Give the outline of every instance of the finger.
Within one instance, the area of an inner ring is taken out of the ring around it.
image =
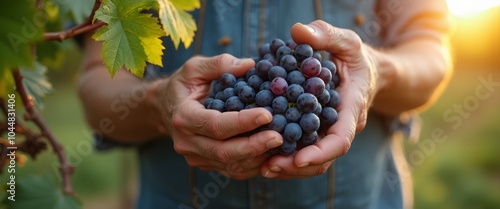
[[[237,137],[229,139],[225,141],[204,140],[200,140],[197,144],[201,156],[224,163],[230,163],[239,161],[255,157],[263,154],[270,149],[280,146],[283,142],[281,135],[277,132],[273,131],[264,131],[252,135],[249,137]]]
[[[356,89],[350,85],[339,87],[339,93],[342,92],[343,97],[343,101],[338,108],[338,121],[327,130],[327,135],[316,143],[315,145],[308,146],[298,151],[295,156],[294,163],[297,167],[304,167],[310,165],[319,165],[337,158],[345,154],[350,147],[355,135],[360,114],[359,108],[363,95],[359,93],[351,92],[343,92],[350,89],[352,90]]]
[[[299,23],[297,23],[291,27],[291,35],[294,41],[298,43],[306,43],[316,50],[326,50],[334,54],[342,54],[346,55],[350,54],[354,55],[360,50],[352,50],[355,49],[360,49],[362,45],[362,41],[356,33],[350,30],[335,27],[321,20],[318,20],[306,25]]]
[[[283,175],[294,176],[314,176],[323,174],[329,168],[332,163],[332,161],[327,162],[319,165],[313,165],[300,168],[295,165],[293,156],[280,156],[278,155],[273,157],[262,166],[261,171],[264,177],[276,175],[272,173]]]
[[[233,136],[253,130],[272,121],[272,117],[271,113],[263,108],[258,108],[246,109],[238,112],[234,111],[221,113],[215,110],[207,110],[201,103],[191,100],[182,103],[178,108],[173,120],[174,127],[180,130],[188,130],[194,133],[216,139],[226,139]]]
[[[230,73],[238,77],[243,75],[251,68],[256,64],[252,59],[247,58],[243,59],[239,59],[231,55],[227,54],[222,54],[217,56],[211,57],[203,57],[199,56],[191,58],[185,63],[183,67],[183,71],[185,71],[185,77],[189,79],[194,79],[195,81],[190,82],[196,82],[197,79],[204,82],[208,81],[217,80],[225,73]]]

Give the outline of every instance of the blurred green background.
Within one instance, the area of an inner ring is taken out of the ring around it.
[[[455,70],[449,86],[436,104],[422,114],[423,123],[420,143],[405,142],[406,155],[411,158],[413,153],[420,153],[420,158],[409,161],[414,184],[415,209],[443,209],[500,208],[500,87],[494,87],[486,98],[478,98],[476,89],[484,84],[479,79],[492,80],[500,83],[500,16],[500,8],[495,8],[474,16],[460,17],[452,17],[453,21],[451,36],[451,45]],[[77,168],[72,177],[74,187],[84,204],[83,208],[92,209],[132,208],[137,187],[136,160],[134,150],[120,149],[103,152],[92,151],[92,142],[89,130],[84,121],[82,110],[76,93],[77,79],[81,54],[73,43],[66,43],[62,45],[68,49],[65,55],[61,55],[63,70],[50,70],[49,77],[57,91],[46,98],[43,116],[58,138],[62,141],[70,161]],[[45,152],[35,160],[29,159],[25,167],[18,169],[17,177],[21,178],[34,174],[48,176],[58,183],[57,160],[52,152]],[[433,150],[427,152],[423,142],[432,138],[432,130],[443,129],[447,137],[443,142],[432,142]],[[458,111],[457,105],[464,105],[463,112]],[[489,92],[483,89],[481,93]]]

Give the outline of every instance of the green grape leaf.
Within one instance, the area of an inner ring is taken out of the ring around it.
[[[200,1],[198,0],[170,0],[171,3],[178,9],[186,10],[187,11],[191,11],[200,8]]]
[[[11,71],[7,69],[0,69],[0,98],[8,99],[8,94],[13,93],[15,93],[15,89],[14,88],[15,84],[13,79]]]
[[[45,96],[53,91],[51,83],[47,79],[45,75],[47,68],[39,63],[35,63],[35,69],[20,68],[20,73],[23,77],[22,82],[27,92],[31,97],[38,108],[43,109],[43,99]]]
[[[60,13],[68,16],[72,18],[77,24],[81,23],[87,18],[88,18],[91,13],[95,0],[76,0],[78,1],[70,0],[59,0],[57,1],[53,1],[53,3],[59,7],[60,11]]]
[[[124,66],[137,76],[142,78],[146,62],[162,66],[163,45],[160,37],[164,35],[159,24],[157,19],[146,13],[140,13],[152,6],[150,2],[146,1],[145,2],[130,0],[104,0],[100,8],[96,11],[95,18],[109,24],[96,31],[92,38],[98,41],[103,41],[101,55],[104,59],[104,63],[112,76],[123,66]]]
[[[40,14],[35,12],[33,1],[15,1],[9,2],[9,5],[0,7],[0,69],[10,68],[21,65],[26,66],[32,66],[34,59],[30,45],[35,41],[40,39],[42,36],[42,28],[43,24],[39,21]]]
[[[31,175],[23,178],[16,178],[16,188],[15,201],[5,200],[5,202],[10,209],[30,209],[39,208],[62,209],[81,209],[81,202],[77,199],[75,197],[63,194],[59,186],[57,186],[47,177]]]
[[[184,10],[192,10],[200,7],[199,0],[189,0],[185,1],[177,0],[158,0],[159,8],[159,16],[162,24],[167,36],[171,38],[176,50],[182,40],[186,49],[189,47],[193,40],[195,32],[197,28],[196,24],[194,20],[190,14]]]

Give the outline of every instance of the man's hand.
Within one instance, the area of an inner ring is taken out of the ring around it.
[[[238,59],[226,54],[217,56],[209,58],[201,57],[194,57],[189,60],[169,78],[160,82],[158,86],[163,93],[160,105],[165,105],[164,112],[165,123],[174,142],[174,148],[179,154],[183,155],[190,166],[198,167],[203,170],[217,171],[236,179],[245,179],[259,175],[261,166],[269,157],[267,150],[282,145],[282,139],[279,133],[272,131],[263,131],[250,136],[234,136],[257,128],[262,125],[269,123],[272,119],[272,115],[266,110],[262,108],[249,109],[238,112],[227,112],[221,113],[215,110],[208,110],[199,102],[209,94],[212,80],[219,79],[223,73],[231,73],[237,76],[243,76],[255,63],[250,59]]]
[[[352,31],[334,27],[323,21],[315,21],[308,25],[296,24],[291,28],[291,35],[295,42],[300,43],[307,43],[317,50],[325,50],[331,53],[332,57],[338,68],[338,72],[341,78],[341,82],[337,90],[341,97],[341,102],[337,109],[339,115],[336,123],[327,130],[326,135],[319,140],[316,144],[303,148],[294,155],[288,156],[275,156],[269,159],[261,168],[262,175],[269,178],[287,178],[306,177],[323,174],[326,171],[335,159],[345,154],[349,149],[355,134],[363,129],[366,123],[367,113],[377,89],[381,83],[377,84],[378,80],[378,73],[375,68],[371,57],[374,50],[363,44],[359,36]]]

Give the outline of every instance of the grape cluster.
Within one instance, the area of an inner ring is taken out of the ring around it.
[[[340,96],[335,90],[340,81],[335,63],[329,60],[323,60],[320,52],[314,50],[309,44],[297,44],[292,41],[285,42],[280,39],[275,39],[269,43],[262,45],[259,49],[259,57],[254,68],[249,69],[244,77],[237,78],[229,73],[223,74],[219,80],[214,81],[211,96],[204,101],[206,109],[213,109],[221,112],[263,107],[273,114],[272,122],[253,131],[274,130],[282,134],[284,141],[281,146],[271,151],[285,155],[289,155],[302,147],[314,144],[318,141],[318,132],[324,127],[329,127],[337,121],[338,115],[335,109],[340,102]]]

